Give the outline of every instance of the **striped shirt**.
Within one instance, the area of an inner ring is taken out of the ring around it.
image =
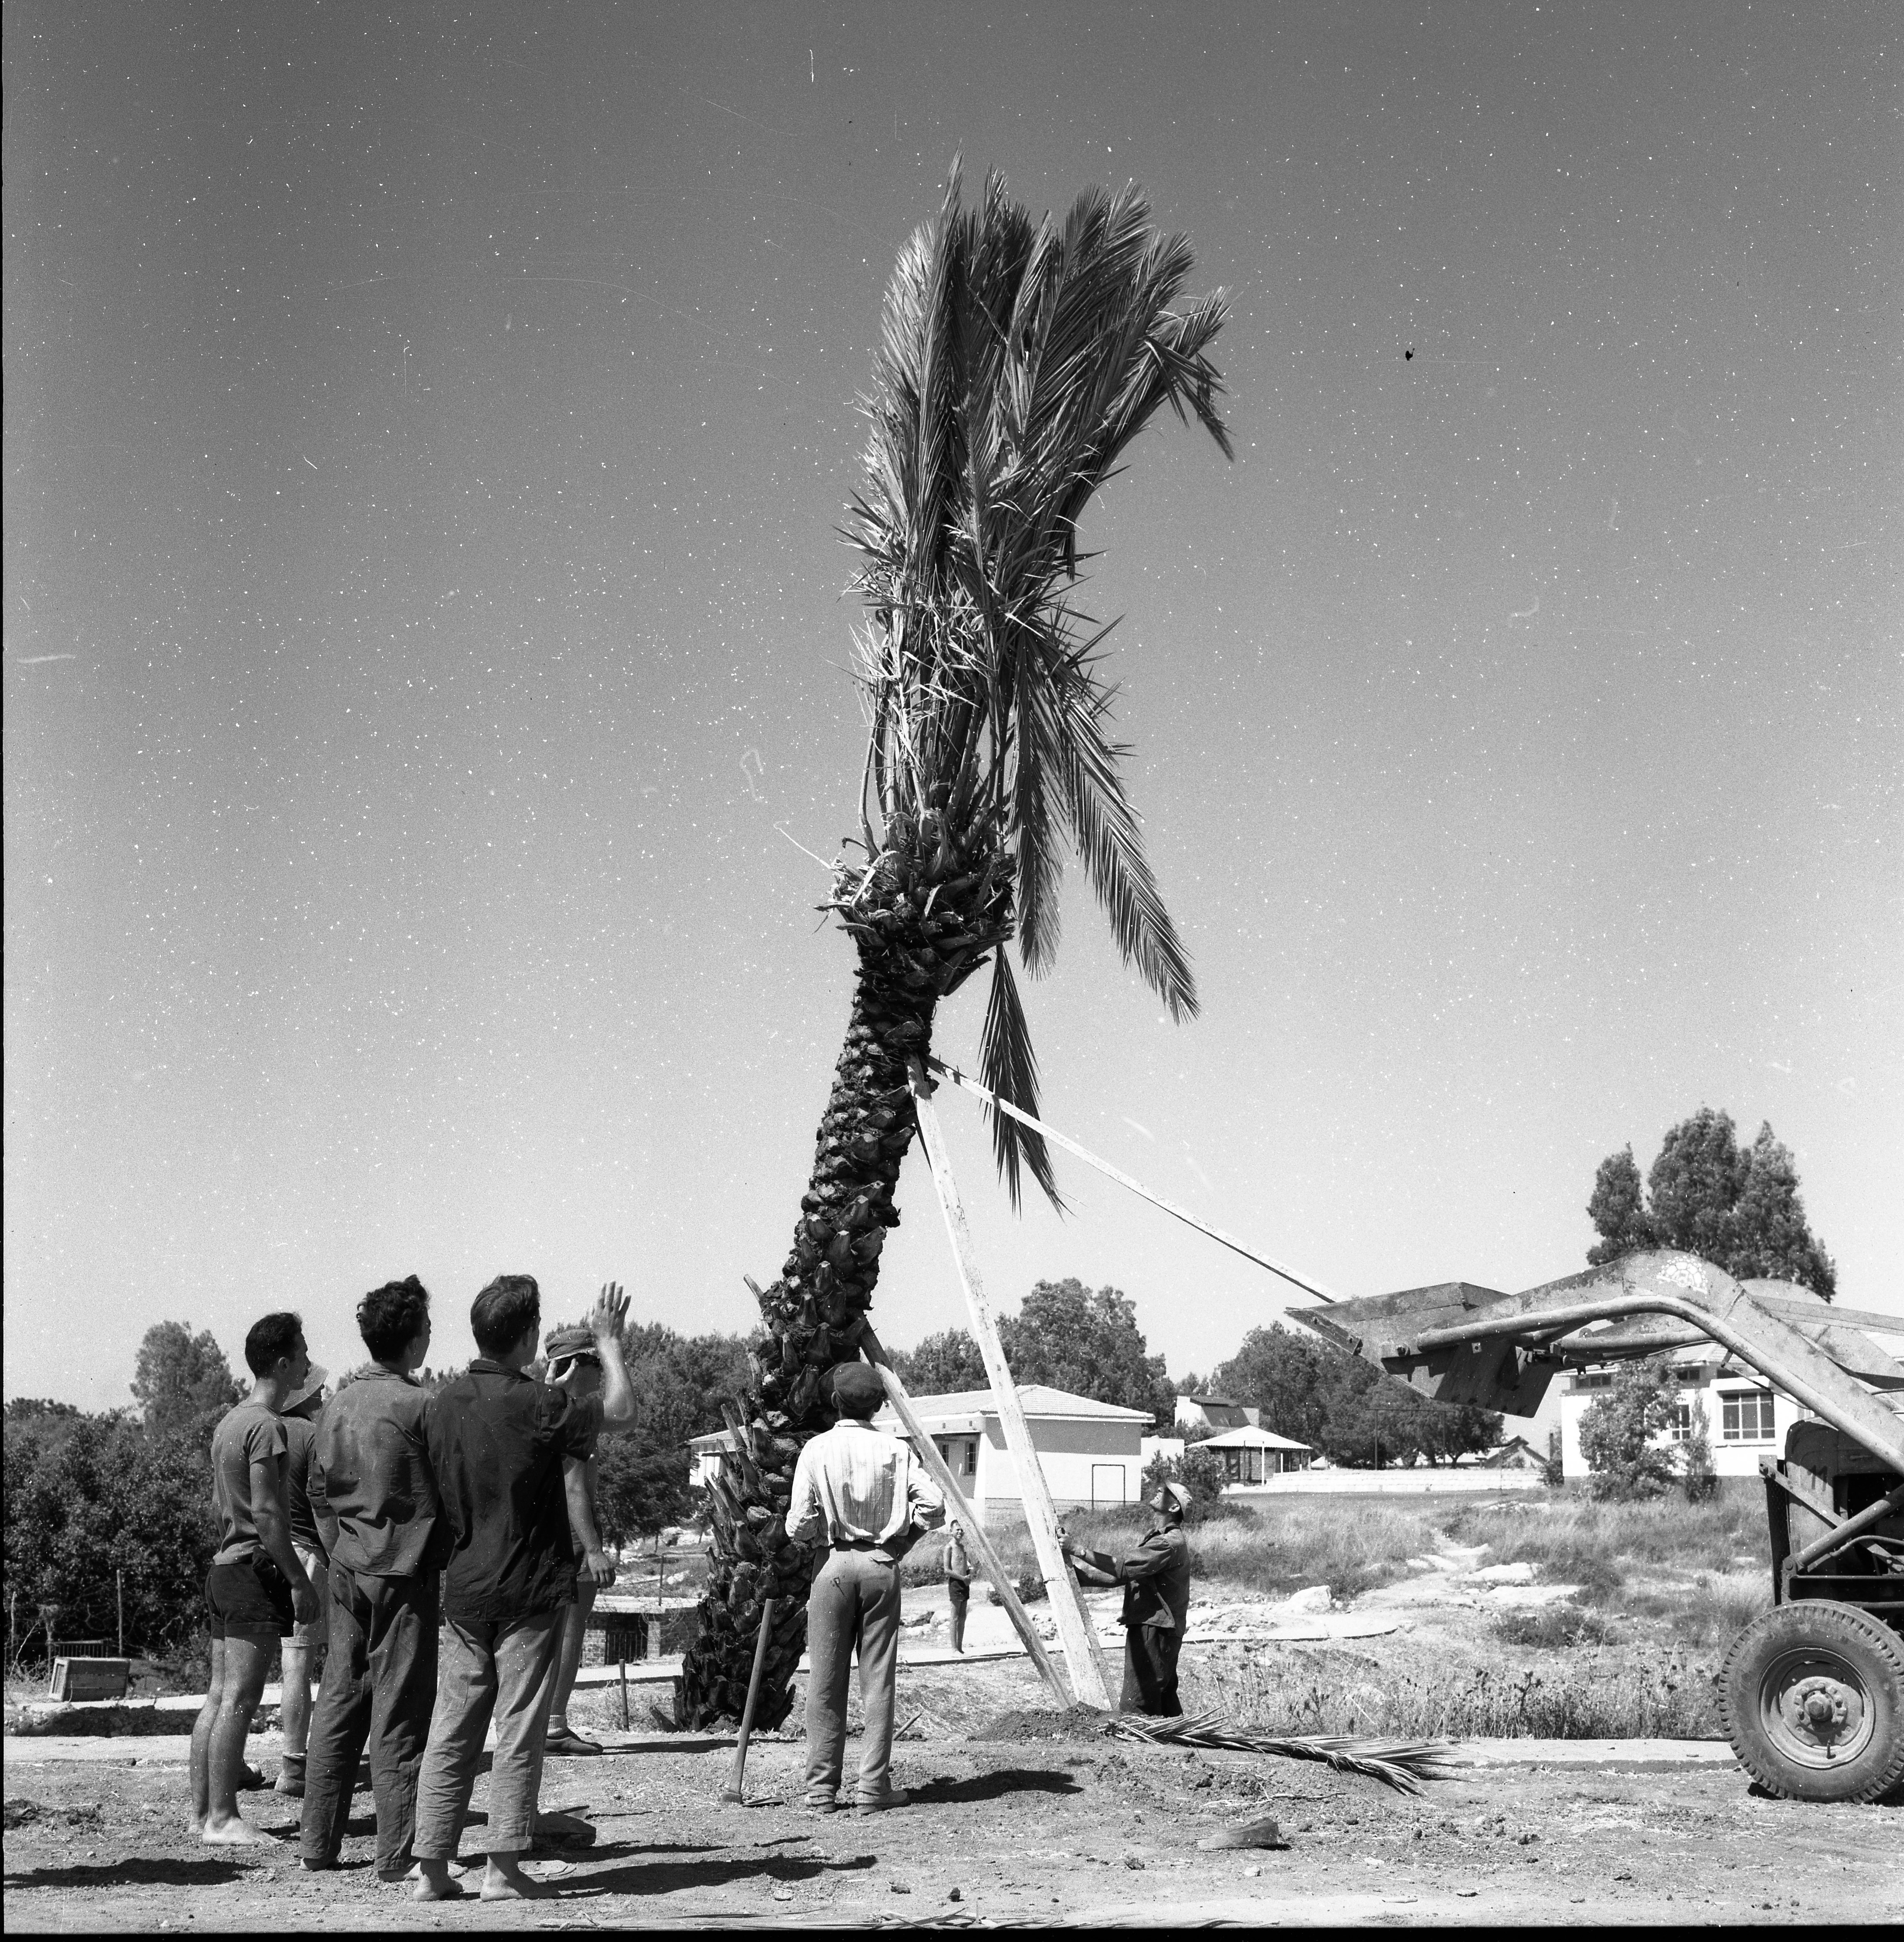
[[[944,1502],[907,1445],[866,1423],[845,1417],[832,1428],[812,1439],[800,1453],[793,1476],[786,1524],[789,1538],[802,1545],[823,1542],[830,1546],[887,1544],[903,1535],[909,1524],[920,1530],[937,1529],[944,1521]]]

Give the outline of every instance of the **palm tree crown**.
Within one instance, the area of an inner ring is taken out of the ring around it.
[[[1207,351],[1228,312],[1220,291],[1173,310],[1192,265],[1187,239],[1157,230],[1139,189],[1087,189],[1061,225],[1032,219],[992,173],[977,208],[963,209],[956,164],[942,210],[902,250],[887,294],[869,417],[866,486],[851,504],[848,536],[863,557],[857,582],[871,613],[859,644],[871,726],[860,807],[868,863],[840,870],[833,903],[849,922],[878,862],[915,844],[929,822],[940,843],[991,860],[1004,893],[952,984],[996,951],[981,1055],[986,1082],[1005,1099],[1035,1111],[1036,1066],[1004,943],[1013,926],[1026,969],[1043,973],[1056,954],[1062,851],[1075,847],[1123,952],[1179,1019],[1197,1009],[1191,966],[1146,859],[1139,820],[1124,790],[1099,650],[1110,627],[1093,627],[1069,598],[1081,563],[1077,526],[1086,506],[1160,407],[1194,414],[1229,457],[1232,446],[1215,405],[1223,385]],[[1016,1202],[1020,1154],[1049,1195],[1057,1197],[1043,1141],[1002,1113],[993,1120],[999,1162]]]

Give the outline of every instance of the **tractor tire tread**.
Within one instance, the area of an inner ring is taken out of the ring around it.
[[[1805,1600],[1775,1607],[1734,1637],[1722,1661],[1719,1682],[1720,1714],[1728,1739],[1742,1766],[1767,1790],[1781,1797],[1828,1799],[1859,1805],[1879,1800],[1904,1784],[1904,1640],[1887,1624],[1858,1607],[1824,1600]],[[1875,1769],[1855,1790],[1842,1794],[1802,1796],[1793,1793],[1789,1775],[1765,1755],[1755,1717],[1747,1723],[1735,1719],[1732,1695],[1735,1673],[1769,1635],[1808,1622],[1807,1630],[1826,1638],[1834,1632],[1872,1649],[1893,1676],[1890,1715],[1890,1746],[1881,1751]]]

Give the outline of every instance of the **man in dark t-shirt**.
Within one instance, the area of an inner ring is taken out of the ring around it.
[[[321,1674],[328,1618],[327,1551],[311,1502],[308,1486],[311,1458],[317,1435],[316,1420],[324,1405],[327,1371],[312,1363],[300,1388],[287,1399],[280,1414],[287,1441],[284,1469],[286,1503],[293,1549],[313,1588],[319,1608],[314,1619],[298,1622],[281,1648],[283,1753],[276,1791],[290,1797],[302,1797],[313,1679]]]
[[[620,1342],[627,1299],[611,1283],[587,1321],[605,1377],[602,1395],[577,1399],[565,1387],[537,1383],[526,1371],[538,1352],[540,1293],[532,1277],[510,1275],[492,1282],[472,1306],[471,1326],[480,1353],[464,1375],[436,1392],[425,1410],[425,1433],[451,1544],[443,1596],[445,1619],[437,1693],[419,1789],[415,1838],[419,1900],[444,1899],[458,1892],[449,1873],[491,1720],[497,1733],[489,1792],[484,1899],[514,1898],[538,1891],[520,1864],[531,1844],[565,1608],[574,1598],[575,1570],[563,1478],[565,1459],[587,1455],[601,1430],[623,1429],[633,1420],[633,1401]]]

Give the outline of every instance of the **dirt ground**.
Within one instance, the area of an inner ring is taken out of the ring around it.
[[[1820,1922],[1904,1919],[1904,1809],[1810,1807],[1756,1797],[1735,1766],[1705,1760],[1677,1772],[1554,1766],[1464,1769],[1412,1797],[1318,1766],[1239,1754],[1167,1754],[1092,1734],[1053,1738],[1034,1729],[1004,1741],[968,1737],[975,1712],[1041,1710],[1048,1703],[1023,1661],[901,1675],[900,1718],[921,1717],[896,1751],[896,1773],[914,1804],[878,1816],[813,1815],[799,1806],[805,1747],[794,1737],[756,1740],[746,1806],[722,1804],[732,1744],[639,1732],[602,1759],[550,1763],[543,1803],[592,1821],[593,1845],[560,1844],[532,1866],[551,1892],[529,1904],[422,1907],[373,1876],[370,1797],[361,1792],[340,1872],[311,1876],[296,1864],[295,1805],[267,1792],[244,1797],[246,1815],[271,1838],[252,1851],[212,1852],[187,1836],[177,1742],[104,1741],[85,1760],[16,1738],[6,1744],[5,1924],[9,1931],[536,1928],[628,1925],[1308,1923]],[[1197,1843],[1225,1825],[1269,1813],[1279,1821],[1283,1845],[1269,1850],[1203,1852]],[[464,1846],[480,1854],[485,1781]],[[259,1766],[275,1772],[275,1736],[253,1743]],[[610,1724],[598,1699],[593,1731]]]

